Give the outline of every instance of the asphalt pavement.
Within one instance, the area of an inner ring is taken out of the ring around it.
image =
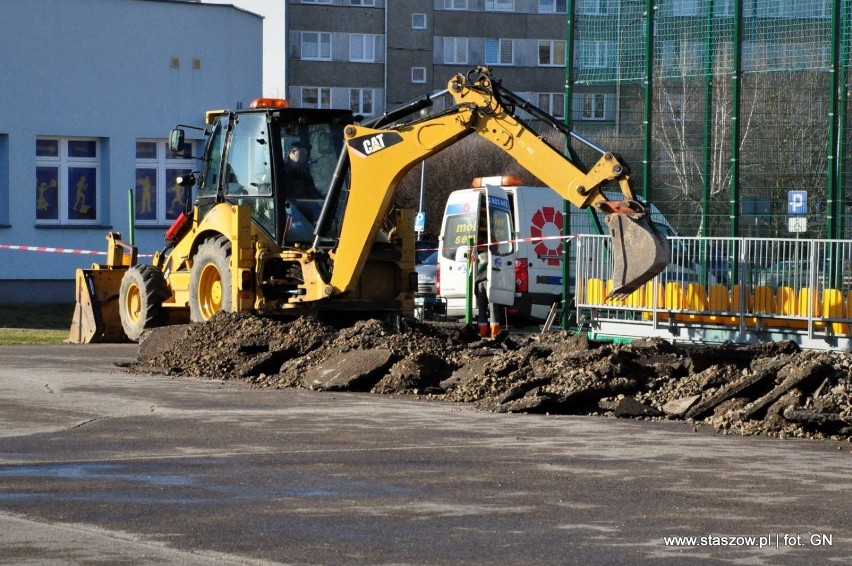
[[[135,358],[134,345],[67,345],[59,346],[0,346],[0,564],[414,564],[773,564],[852,563],[852,443],[723,436],[679,422],[648,422],[597,417],[492,414],[474,408],[406,397],[249,388],[242,383],[133,374],[115,365]]]

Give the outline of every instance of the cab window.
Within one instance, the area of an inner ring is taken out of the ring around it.
[[[201,175],[198,194],[199,198],[210,197],[216,197],[219,181],[219,177],[221,169],[223,149],[227,123],[227,118],[224,117],[215,124],[208,143],[202,166]]]

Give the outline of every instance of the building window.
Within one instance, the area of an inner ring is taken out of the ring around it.
[[[411,67],[411,83],[426,83],[426,67]]]
[[[564,67],[566,62],[566,42],[563,40],[539,40],[538,45],[539,66],[557,66]]]
[[[327,32],[301,32],[301,58],[315,60],[331,60],[331,34]]]
[[[511,12],[514,11],[514,0],[485,0],[485,11],[507,11]]]
[[[603,68],[607,67],[608,61],[608,52],[609,44],[604,41],[578,41],[578,54],[579,66],[583,68]]]
[[[764,15],[770,17],[789,18],[793,16],[794,12],[802,8],[795,7],[793,3],[787,1],[775,0],[770,0],[765,3],[765,9],[766,11]]]
[[[590,121],[601,121],[606,119],[607,96],[603,94],[583,93],[577,95],[574,102],[579,102],[579,108],[574,113],[576,119]]]
[[[443,42],[443,62],[447,64],[467,64],[468,60],[468,38],[443,37]]]
[[[444,9],[449,10],[467,10],[467,0],[444,0]]]
[[[607,12],[606,0],[579,0],[577,4],[577,13],[583,15],[605,15]]]
[[[376,58],[375,54],[377,50],[381,36],[370,34],[350,34],[349,40],[350,52],[349,60],[355,62],[375,62]]]
[[[539,13],[567,13],[566,0],[539,0]]]
[[[99,221],[100,144],[97,139],[85,138],[36,138],[36,217],[39,223],[74,224],[93,224]]]
[[[155,225],[170,223],[189,207],[191,200],[191,188],[178,185],[178,178],[188,176],[195,166],[194,157],[195,142],[187,140],[183,154],[179,155],[169,151],[165,140],[138,139],[136,143],[136,188],[134,193],[135,219],[140,225]]]
[[[350,108],[354,113],[368,116],[374,114],[373,97],[373,89],[350,88]]]
[[[427,15],[423,13],[412,13],[412,29],[427,29]]]
[[[301,87],[301,106],[305,108],[331,108],[331,89],[327,87]]]
[[[331,4],[333,0],[302,0],[303,5],[304,4]]]
[[[560,119],[564,117],[564,93],[538,93],[538,107],[554,117]]]
[[[375,0],[350,0],[350,5],[357,6],[374,7],[375,5]]]
[[[704,16],[709,8],[708,8],[706,0],[673,0],[672,5],[672,14],[677,17],[693,17]],[[734,14],[734,0],[714,0],[713,7],[713,11],[714,17],[732,17]],[[763,3],[772,6],[772,0],[768,2]]]
[[[509,39],[485,39],[485,61],[486,65],[513,65],[513,40]]]

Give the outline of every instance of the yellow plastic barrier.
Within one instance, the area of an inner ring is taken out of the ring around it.
[[[813,292],[810,288],[804,287],[799,290],[798,301],[798,315],[804,317],[810,316],[819,317],[822,311],[822,307],[819,295],[820,294]],[[824,323],[820,322],[815,322],[815,328],[819,330],[824,329]],[[812,309],[809,313],[809,303]]]
[[[756,314],[777,314],[777,309],[775,295],[769,287],[763,286],[755,286],[753,290],[754,298],[754,307],[752,312]],[[759,317],[751,317],[749,323],[759,326],[777,326],[778,319]]]
[[[597,305],[604,303],[605,293],[605,286],[603,280],[596,278],[591,278],[587,280],[586,287],[586,303]]]
[[[743,304],[742,289],[739,284],[734,284],[731,289],[729,302],[731,310],[739,312],[746,311],[750,311],[753,307],[753,299],[751,293],[748,289],[744,289],[745,297],[745,304]],[[739,324],[741,319],[737,316],[727,318],[731,324]]]
[[[728,290],[726,286],[719,284],[712,284],[709,289],[708,298],[708,306],[710,311],[727,311],[730,307]],[[707,317],[708,322],[721,323],[729,322],[729,319],[720,315],[714,314]]]
[[[663,285],[658,283],[656,285],[653,280],[646,283],[645,288],[645,307],[651,311],[655,308],[659,310],[665,308],[665,289]],[[653,320],[653,312],[643,312],[643,319],[649,320]],[[655,287],[656,289],[656,301],[655,298]]]
[[[671,311],[678,311],[686,308],[686,294],[683,285],[678,282],[667,282],[665,285],[665,309]],[[687,321],[687,315],[683,313],[678,313],[670,312],[666,314],[670,320],[674,320]]]
[[[624,299],[606,299],[605,304],[609,305],[620,306],[624,306]],[[610,279],[606,281],[606,297],[610,294],[613,288],[613,281]]]
[[[682,284],[678,282],[667,282],[665,286],[665,309],[676,310],[684,309],[686,305],[686,296]]]
[[[640,287],[632,293],[623,301],[625,305],[629,307],[640,308],[640,309],[645,307],[645,287]]]
[[[846,305],[846,310],[847,316],[848,316],[852,315],[852,291],[851,289],[848,295],[847,294]]]
[[[825,318],[846,318],[846,310],[842,293],[839,289],[826,289],[823,291],[822,304],[822,316]],[[849,334],[850,330],[849,323],[831,322],[830,327],[833,334]]]
[[[686,292],[686,308],[691,311],[706,312],[709,308],[709,302],[705,286],[697,283],[689,283]],[[687,315],[687,320],[691,322],[705,322],[709,321],[709,316],[702,314],[692,313]]]
[[[793,328],[803,328],[807,325],[805,321],[789,319],[789,317],[798,316],[797,301],[795,290],[792,287],[782,286],[776,290],[776,312],[784,318],[778,320],[778,325]]]

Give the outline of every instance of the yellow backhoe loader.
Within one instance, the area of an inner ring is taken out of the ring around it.
[[[166,247],[148,264],[138,264],[136,249],[123,243],[118,233],[109,235],[108,262],[77,271],[77,305],[71,330],[71,342],[138,340],[145,329],[186,320],[205,322],[219,312],[249,311],[264,315],[296,315],[312,312],[377,316],[412,314],[415,285],[413,211],[393,207],[393,194],[404,175],[418,163],[473,133],[483,137],[516,159],[518,163],[578,208],[593,206],[605,213],[611,236],[614,288],[611,296],[625,296],[663,270],[670,257],[669,242],[654,228],[645,209],[636,200],[629,182],[629,169],[616,155],[599,148],[503,86],[486,66],[452,77],[446,92],[455,102],[447,109],[422,118],[419,111],[432,105],[436,95],[416,100],[363,124],[348,110],[290,108],[284,100],[258,98],[247,110],[207,112],[207,141],[199,172],[181,181],[196,188],[195,202],[166,233]],[[599,152],[600,158],[588,171],[546,141],[515,114],[518,108]],[[609,202],[600,190],[606,183],[617,183],[625,200]],[[170,136],[171,151],[182,152],[185,130],[177,127]]]

